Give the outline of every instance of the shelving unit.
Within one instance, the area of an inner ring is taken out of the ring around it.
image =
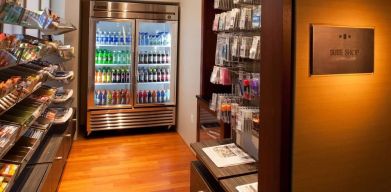
[[[205,186],[217,185],[222,188],[218,191],[237,191],[236,186],[258,182],[259,159],[259,138],[253,135],[259,135],[260,87],[261,62],[260,58],[261,42],[261,14],[259,1],[251,1],[251,3],[240,3],[236,4],[231,0],[219,0],[211,1],[203,0],[203,26],[201,84],[201,94],[197,96],[198,115],[197,120],[197,143],[190,144],[196,154],[198,161],[198,167],[204,167],[197,170],[196,164],[192,163],[192,175],[199,175],[194,178],[203,178],[204,183],[200,184],[198,179],[191,179],[191,191],[214,191]],[[254,159],[256,163],[250,163],[225,167],[217,167],[211,158],[204,152],[203,148],[222,146],[226,144],[234,144]],[[222,5],[230,5],[226,7],[214,7]]]
[[[0,191],[56,191],[70,148],[75,130],[73,125],[74,109],[70,106],[73,101],[73,90],[66,90],[66,95],[56,94],[57,89],[46,85],[59,86],[73,80],[73,71],[66,72],[62,71],[64,63],[73,58],[73,48],[69,46],[62,46],[61,43],[51,42],[34,37],[19,35],[17,41],[11,44],[15,47],[7,46],[0,47],[3,52],[13,50],[12,53],[22,55],[10,65],[0,67],[3,82],[8,75],[13,78],[17,77],[14,90],[12,89],[0,99],[0,120],[1,124],[17,125],[17,129],[9,138],[8,142],[0,151],[0,165],[12,165],[18,169],[3,180]],[[33,12],[14,3],[8,3],[2,2],[0,8],[1,17],[0,23],[4,23],[22,26],[26,28],[37,29],[48,35],[61,34],[71,31],[76,30],[73,25],[61,20],[52,21],[44,12]],[[45,26],[40,26],[32,20],[25,20],[27,14],[33,14],[38,15]],[[34,53],[26,51],[30,48],[40,50]],[[58,107],[62,107],[68,113],[62,114]],[[17,15],[11,13],[9,9],[18,10]],[[18,19],[9,21],[11,15]],[[38,42],[39,46],[35,43],[31,45],[32,41]],[[45,163],[36,160],[44,159]],[[60,74],[69,74],[64,76]]]

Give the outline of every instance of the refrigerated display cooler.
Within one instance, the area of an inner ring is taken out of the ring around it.
[[[176,111],[176,101],[177,59],[179,7],[175,5],[165,5],[123,2],[91,1],[89,36],[90,45],[89,50],[87,114],[87,134],[96,131],[163,126],[171,127],[175,125]]]

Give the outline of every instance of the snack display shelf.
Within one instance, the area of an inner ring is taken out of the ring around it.
[[[69,90],[65,90],[65,91],[67,94],[62,97],[58,98],[60,97],[55,96],[54,100],[53,98],[53,103],[61,103],[65,102],[70,99],[73,95],[73,93],[74,93],[72,89],[67,89]]]
[[[18,59],[12,54],[6,50],[0,49],[0,55],[3,60],[1,65],[0,66],[0,70],[3,70],[18,65]],[[3,63],[4,62],[6,63]]]
[[[28,127],[30,127],[43,113],[49,106],[51,102],[48,103],[44,104],[43,104],[39,107],[37,109],[32,115],[30,119],[26,122],[25,122],[23,127],[25,127],[25,129],[22,129],[23,131],[21,135],[25,135],[23,134],[27,131]]]
[[[74,47],[66,46],[58,46],[57,48],[55,47],[50,47],[51,49],[49,53],[49,51],[47,52],[41,51],[41,59],[50,63],[55,64],[66,63],[64,62],[69,61],[74,58]]]
[[[43,114],[50,105],[51,104],[54,97],[54,92],[49,99],[45,102],[42,102],[36,109],[36,110],[31,113],[29,118],[25,119],[25,121],[16,123],[15,122],[11,122],[9,123],[20,125],[21,127],[18,134],[19,135],[18,140],[20,137],[20,136],[24,135],[24,134],[31,125]],[[5,120],[1,120],[4,122],[10,122],[6,120]]]
[[[2,182],[3,184],[5,180],[7,184],[4,186],[2,183],[0,190],[3,192],[9,192],[12,187],[11,187],[14,183],[16,181],[17,175],[18,174],[22,171],[19,170],[21,170],[19,165],[6,163],[0,163],[1,169],[1,171],[4,171],[8,168],[4,168],[4,166],[9,166],[8,169],[9,171],[10,167],[16,167],[16,168],[13,172],[12,170],[12,174],[4,174],[4,172],[1,173],[2,176],[3,174],[4,180]],[[11,172],[10,170],[9,172]]]
[[[21,151],[26,151],[23,157],[19,159],[15,159],[15,156],[11,155],[8,158],[7,154],[1,158],[1,163],[10,163],[18,166],[18,169],[12,177],[11,180],[3,191],[10,191],[14,182],[21,174],[24,169],[27,165],[29,161],[35,153],[49,131],[49,128],[53,125],[53,121],[49,121],[51,122],[47,122],[47,128],[45,129],[38,129],[31,127],[30,129],[34,130],[38,130],[42,131],[42,132],[41,136],[35,139],[22,135],[18,140],[13,146],[15,150],[19,153],[21,153]],[[11,147],[11,151],[6,152],[8,153],[13,153]],[[43,118],[42,116],[39,118]],[[39,120],[38,118],[37,121]]]
[[[50,78],[50,79],[58,81],[66,80],[70,80],[73,79],[74,75],[74,72],[73,71],[69,71],[69,73],[67,75],[63,76],[56,76],[51,73],[48,73],[48,75]]]
[[[76,27],[64,21],[58,19],[54,20],[52,16],[48,14],[48,11],[40,11],[42,12],[31,11],[27,9],[22,7],[18,4],[14,2],[8,2],[2,1],[0,4],[0,23],[2,23],[22,26],[23,27],[33,29],[37,29],[41,30],[44,34],[49,35],[58,35],[62,34],[76,30]],[[39,19],[33,19],[37,17]]]
[[[13,146],[18,139],[23,135],[24,135],[25,131],[27,131],[27,127],[32,126],[30,125],[36,120],[35,118],[31,119],[32,118],[28,119],[31,120],[31,124],[28,125],[17,125],[18,126],[18,130],[10,137],[9,141],[6,145],[1,151],[0,154],[0,158],[4,156]],[[12,107],[8,108],[7,111],[12,108],[20,102],[24,100],[24,99],[28,97],[36,91],[41,87],[42,83],[38,83],[34,88],[33,91],[29,92],[30,93],[23,96],[23,97],[18,100],[18,102],[13,104]],[[8,123],[14,125],[16,125],[15,123],[6,122]],[[6,111],[4,111],[0,114],[4,114]],[[5,122],[7,121],[3,121]]]
[[[6,66],[1,66],[0,69],[1,70],[7,69],[18,65],[17,63],[13,63],[15,64],[4,65]]]
[[[20,141],[25,142],[29,142],[25,140],[30,140],[27,138],[20,138],[19,140],[7,154],[2,158],[1,162],[4,163],[9,163],[19,165],[19,170],[23,170],[27,163],[29,161],[36,150],[40,143],[40,139],[32,139],[29,141],[33,141],[30,146],[23,146],[18,144]],[[21,156],[16,157],[14,154],[16,153],[19,152]],[[15,177],[20,176],[18,175],[22,172],[18,172],[13,176]]]
[[[56,108],[59,110],[65,111],[65,113],[60,116],[62,117],[56,117],[56,118],[53,122],[53,124],[57,125],[59,124],[63,124],[69,121],[72,117],[74,113],[74,109],[72,108],[67,108],[69,109],[64,108],[60,109],[62,108]],[[56,113],[58,114],[62,113],[60,112]]]
[[[0,101],[1,105],[4,105],[4,101],[1,101],[5,99],[9,102],[5,102],[7,103],[12,105],[10,105],[5,106],[3,109],[0,105],[0,115],[4,114],[6,112],[10,109],[14,107],[17,104],[22,101],[33,93],[37,90],[42,86],[42,82],[39,82],[39,83],[35,85],[31,92],[26,93],[28,94],[17,93],[15,94],[14,92],[9,94],[6,96],[0,99]],[[7,97],[11,98],[12,99],[7,99],[8,98]],[[12,104],[11,101],[13,101]]]
[[[0,158],[2,158],[14,145],[17,139],[17,133],[20,128],[19,126],[18,130],[16,130],[14,134],[10,137],[8,142],[1,150],[0,154]]]

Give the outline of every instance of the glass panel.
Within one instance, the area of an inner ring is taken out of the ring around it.
[[[22,27],[15,25],[7,24],[3,24],[3,32],[7,34],[22,34],[23,32],[23,27]]]
[[[172,93],[175,81],[171,81],[171,75],[173,63],[171,62],[172,48],[172,40],[171,42],[173,26],[169,23],[140,22],[139,26],[138,41],[138,54],[136,58],[137,62],[137,70],[136,74],[137,82],[137,91],[136,104],[165,104],[173,102],[173,94]]]
[[[95,62],[95,106],[129,105],[131,98],[131,76],[132,54],[132,23],[127,22],[98,21],[96,25],[96,39]]]
[[[35,37],[39,37],[39,31],[36,29],[26,29],[25,32],[26,35],[29,35]]]

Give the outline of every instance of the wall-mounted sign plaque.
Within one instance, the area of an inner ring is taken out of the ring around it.
[[[340,27],[321,25],[311,25],[311,75],[343,74],[354,73],[374,73],[374,28],[356,28]]]

